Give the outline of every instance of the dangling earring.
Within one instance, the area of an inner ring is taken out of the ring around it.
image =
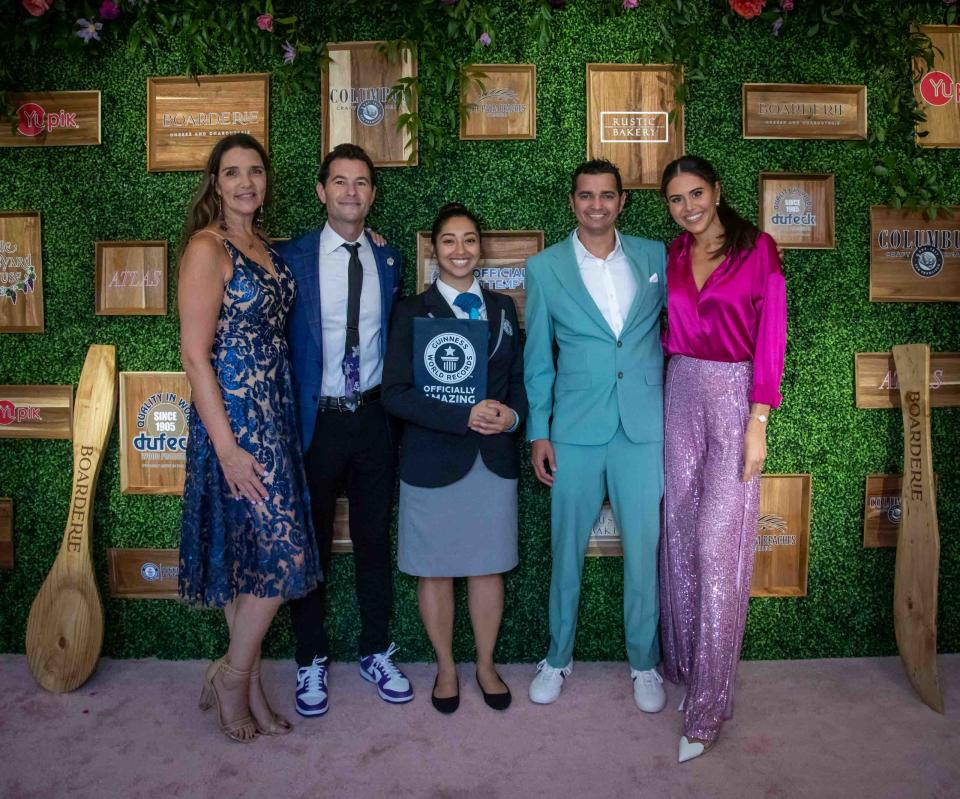
[[[218,216],[219,222],[219,226],[221,230],[226,232],[228,229],[225,220],[223,209],[222,199],[220,195],[217,195]]]
[[[256,217],[256,226],[262,229],[264,218],[264,206],[265,205],[261,204]]]

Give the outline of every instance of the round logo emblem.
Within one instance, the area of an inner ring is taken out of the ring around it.
[[[15,406],[10,400],[0,400],[0,425],[9,425],[14,421],[15,415]]]
[[[912,258],[912,266],[915,272],[920,276],[926,278],[933,277],[941,271],[943,264],[943,255],[940,249],[933,245],[924,245],[915,249]]]
[[[382,103],[374,97],[358,104],[356,114],[359,122],[366,126],[374,126],[380,123],[384,117],[384,108]]]
[[[155,437],[162,433],[167,433],[168,437],[186,435],[187,421],[186,415],[174,403],[163,401],[152,406],[146,417],[145,428],[149,436]]]
[[[17,132],[22,135],[32,137],[39,135],[44,131],[44,123],[45,111],[38,103],[29,102],[20,106],[17,110],[18,125]]]
[[[948,74],[941,71],[932,71],[925,74],[919,82],[920,94],[926,103],[936,106],[942,106],[950,102],[953,96],[953,78]]]
[[[476,355],[474,347],[469,340],[458,334],[448,333],[435,336],[427,345],[424,356],[424,363],[429,373],[438,381],[445,384],[454,384],[462,382],[472,374],[476,365]]]
[[[898,525],[901,520],[902,512],[900,504],[896,504],[889,507],[886,514],[888,521],[892,524]]]
[[[160,567],[156,564],[151,562],[146,562],[141,565],[140,574],[143,579],[147,581],[156,581],[160,579],[161,575]]]

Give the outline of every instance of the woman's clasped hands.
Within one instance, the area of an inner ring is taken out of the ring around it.
[[[485,399],[474,405],[471,411],[468,423],[469,428],[483,435],[491,435],[507,431],[514,425],[516,418],[513,410],[501,402],[490,399]]]

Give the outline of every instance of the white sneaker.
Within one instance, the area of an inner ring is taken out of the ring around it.
[[[542,660],[537,666],[538,674],[531,683],[529,690],[529,699],[536,704],[549,704],[554,702],[559,698],[565,677],[569,676],[573,669],[572,660],[564,668],[556,668],[549,665],[546,660]]]
[[[666,703],[666,694],[662,685],[663,679],[655,668],[644,671],[640,671],[631,668],[631,676],[633,683],[633,692],[636,705],[642,712],[653,713],[661,711]]]

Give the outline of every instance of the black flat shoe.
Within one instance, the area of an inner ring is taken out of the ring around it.
[[[492,709],[501,711],[506,709],[511,705],[512,696],[509,688],[503,693],[489,693],[485,691],[477,675],[477,682],[482,692],[485,703]],[[507,686],[498,673],[497,678]]]
[[[438,676],[435,681],[431,695],[431,700],[434,707],[437,711],[446,714],[452,714],[458,709],[460,701],[459,688],[459,680],[457,687],[457,692],[454,696],[441,698],[436,696],[435,692],[438,680]]]

